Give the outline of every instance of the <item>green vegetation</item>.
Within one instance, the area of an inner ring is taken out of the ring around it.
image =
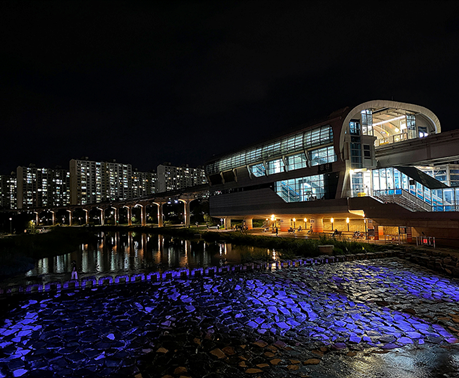
[[[81,228],[66,228],[56,227],[47,233],[28,233],[6,238],[0,239],[0,276],[9,276],[23,272],[32,269],[35,261],[41,258],[59,255],[71,252],[76,250],[79,244],[95,242],[97,239],[93,231]]]

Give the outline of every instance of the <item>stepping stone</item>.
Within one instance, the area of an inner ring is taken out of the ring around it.
[[[406,344],[411,344],[413,343],[412,339],[411,339],[407,337],[402,337],[397,339],[397,343]]]
[[[217,348],[213,350],[209,353],[215,356],[219,359],[227,358],[226,357],[226,355],[221,349]]]
[[[261,373],[264,372],[260,369],[254,368],[250,368],[245,371],[246,374],[254,374]]]
[[[304,365],[315,365],[320,364],[321,360],[320,359],[312,358],[310,359],[309,359],[303,362]]]

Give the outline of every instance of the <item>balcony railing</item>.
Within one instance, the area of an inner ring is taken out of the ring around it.
[[[386,137],[382,138],[375,141],[375,145],[376,147],[388,144],[390,144],[402,141],[408,140],[408,134],[406,133],[402,133],[400,134],[393,135]]]

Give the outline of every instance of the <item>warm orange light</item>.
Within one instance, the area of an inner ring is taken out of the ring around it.
[[[306,223],[307,222],[307,218],[304,218],[304,222]]]
[[[346,223],[349,223],[350,222],[349,218],[346,218]]]
[[[274,213],[271,217],[271,221],[274,221],[275,220],[275,216]]]
[[[331,223],[334,223],[334,218],[331,218],[330,222],[331,220]]]

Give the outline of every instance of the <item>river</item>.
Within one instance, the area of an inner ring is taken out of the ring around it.
[[[209,243],[202,240],[186,240],[176,237],[134,232],[99,232],[97,244],[81,244],[77,251],[52,257],[39,259],[32,270],[9,278],[0,282],[0,286],[4,287],[10,285],[27,285],[32,283],[41,282],[65,281],[71,279],[72,261],[76,261],[79,279],[89,276],[101,277],[110,275],[114,277],[118,275],[155,272],[187,267],[192,269],[197,267],[218,266],[225,264],[241,264],[241,257],[248,254],[262,258],[268,254],[275,257],[277,252],[262,248],[243,246],[235,246],[222,242],[213,242]]]

